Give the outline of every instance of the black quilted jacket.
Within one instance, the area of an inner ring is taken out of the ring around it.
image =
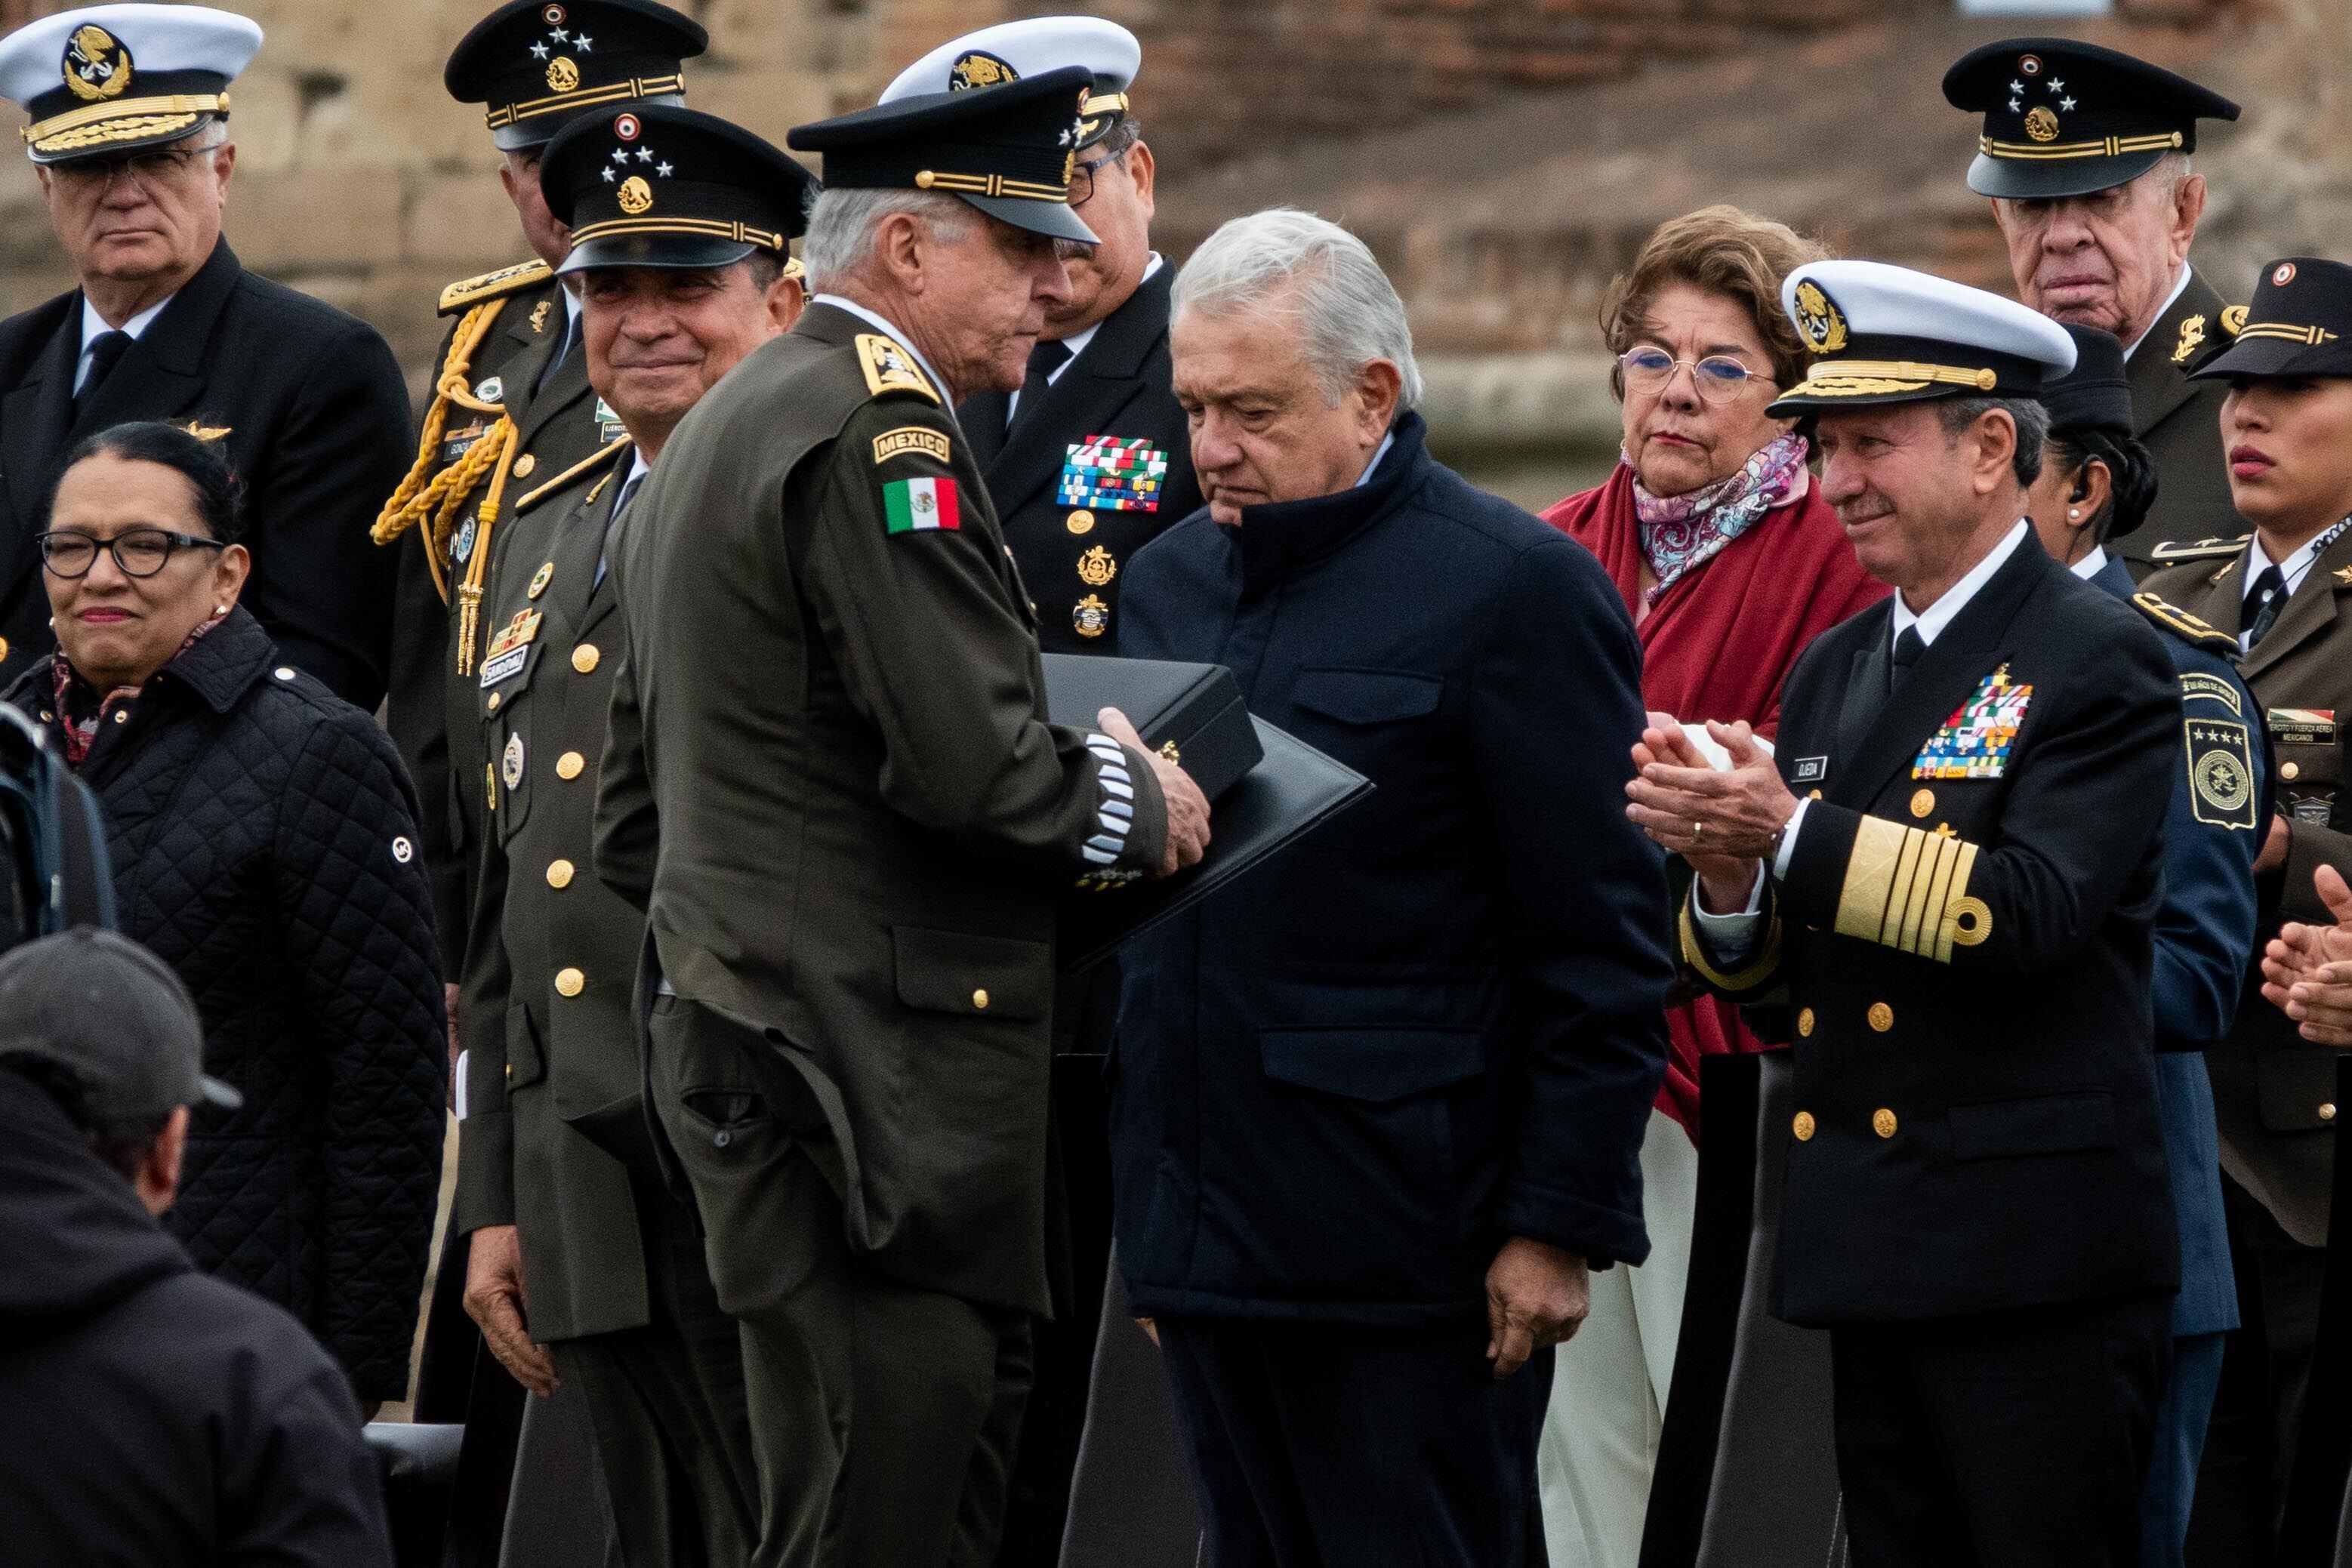
[[[415,795],[391,743],[369,716],[286,664],[260,625],[240,608],[105,719],[80,771],[105,815],[122,929],[172,964],[193,992],[206,1028],[205,1068],[244,1092],[238,1112],[197,1111],[178,1201],[166,1221],[203,1269],[285,1305],[341,1361],[361,1400],[402,1397],[436,1205],[443,1141],[445,1058],[441,979],[425,867],[416,851]],[[6,699],[58,734],[51,664],[42,659],[10,688]]]

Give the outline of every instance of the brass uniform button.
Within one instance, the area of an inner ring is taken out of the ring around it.
[[[1874,1132],[1883,1139],[1891,1139],[1899,1128],[1895,1113],[1891,1109],[1882,1108],[1874,1113],[1872,1123]]]
[[[990,1003],[989,994],[985,988],[976,988],[971,995],[971,1003],[975,1010],[985,1010]]]
[[[565,889],[572,881],[575,873],[574,863],[565,859],[557,859],[550,863],[546,872],[546,879],[550,886],[558,890]]]
[[[1816,1130],[1816,1120],[1810,1112],[1799,1111],[1792,1120],[1792,1134],[1799,1142],[1811,1141]]]
[[[1909,808],[1914,818],[1926,818],[1933,811],[1935,805],[1935,796],[1932,790],[1924,788],[1916,791],[1910,800]]]
[[[583,643],[574,648],[572,657],[572,664],[576,672],[583,674],[591,673],[597,667],[601,658],[601,653],[597,646],[592,643]]]
[[[486,700],[485,706],[487,712],[495,713],[501,705],[502,695],[497,692],[492,692]]]
[[[555,988],[562,997],[573,998],[579,996],[584,988],[585,979],[583,972],[576,967],[568,967],[559,971],[554,981]]]
[[[2292,760],[2282,764],[2279,769],[2279,775],[2282,779],[2289,781],[2296,780],[2300,772],[2299,765]]]
[[[512,1076],[512,1065],[510,1061],[505,1064],[504,1071],[504,1075],[507,1080],[510,1081]]]
[[[1797,1030],[1801,1037],[1810,1037],[1814,1030],[1815,1016],[1813,1009],[1808,1007],[1800,1011],[1797,1020]]]
[[[1818,787],[1808,792],[1808,799],[1814,800],[1822,799],[1822,791]]]
[[[513,476],[519,478],[528,477],[536,466],[535,454],[526,453],[516,459],[512,466]]]
[[[584,757],[579,751],[567,751],[559,758],[556,764],[556,770],[560,779],[566,780],[577,779],[584,769]]]
[[[1881,1033],[1890,1031],[1895,1019],[1891,1007],[1883,1002],[1873,1003],[1868,1010],[1867,1020],[1873,1030]]]
[[[2317,1115],[2321,1121],[2332,1121],[2336,1115],[2336,1106],[2332,1103],[2324,1103],[2317,1107]]]
[[[1082,536],[1091,531],[1095,525],[1095,520],[1091,512],[1087,510],[1075,510],[1068,514],[1066,519],[1066,527],[1072,535]]]

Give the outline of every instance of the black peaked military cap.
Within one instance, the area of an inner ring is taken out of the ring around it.
[[[2078,432],[2098,432],[2121,439],[2133,435],[2133,410],[2122,344],[2115,335],[2100,329],[2069,324],[2063,328],[2076,347],[2074,369],[2044,388],[2041,399],[2050,413],[2052,433],[2061,436]]]
[[[789,147],[824,154],[825,184],[831,188],[915,189],[957,195],[982,212],[1019,228],[1092,246],[1098,238],[1068,206],[1069,185],[1081,133],[1081,110],[1093,91],[1094,73],[1083,67],[1068,67],[978,91],[934,93],[906,98],[789,131]]]
[[[2273,262],[2263,271],[2233,344],[2190,371],[2191,378],[2352,377],[2352,267],[2323,258],[2294,257]]]
[[[717,116],[677,106],[649,105],[574,122],[549,146],[540,168],[541,188],[552,214],[571,226],[572,250],[558,272],[619,267],[693,268],[728,266],[761,248],[786,257],[790,240],[803,233],[816,183],[798,162],[758,136]]]
[[[705,52],[708,32],[691,18],[653,0],[513,0],[485,17],[457,45],[445,68],[445,87],[455,100],[487,105],[487,121],[498,148],[512,151],[542,145],[582,116],[636,103],[677,103],[685,95],[682,62]]]
[[[2085,194],[2120,185],[2145,172],[2168,153],[2194,152],[2199,119],[2238,120],[2239,105],[2186,78],[2116,50],[2060,38],[2013,38],[1984,46],[1966,55],[1947,72],[1941,88],[1954,107],[1985,116],[1979,153],[1966,178],[1971,191],[1991,197],[2032,199]]]

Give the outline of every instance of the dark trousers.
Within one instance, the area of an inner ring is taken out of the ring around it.
[[[759,1531],[757,1479],[750,1465],[750,1431],[737,1323],[719,1309],[691,1219],[665,1191],[642,1180],[635,1185],[652,1316],[646,1326],[555,1343],[551,1347],[560,1379],[583,1404],[602,1479],[607,1526],[615,1562],[626,1568],[720,1568],[746,1562]]]
[[[734,1027],[680,998],[656,1001],[649,1025],[651,1084],[661,1124],[691,1189],[705,1230],[704,1253],[719,1305],[735,1322],[760,1528],[751,1564],[771,1568],[989,1568],[1003,1528],[1008,1474],[1032,1376],[1029,1318],[881,1278],[848,1249],[840,1200],[808,1151],[772,1113]]]
[[[2242,1326],[2230,1333],[2190,1521],[2186,1561],[2194,1568],[2266,1568],[2273,1560],[2317,1337],[2326,1249],[2304,1246],[2287,1234],[2262,1204],[2224,1174],[2222,1184]]]
[[[1832,1330],[1835,1443],[1853,1568],[2137,1568],[2142,1487],[2150,1457],[2156,1410],[2169,1364],[2171,1301],[2168,1295]]]
[[[2158,1413],[2154,1450],[2143,1495],[2141,1562],[2144,1568],[2182,1568],[2191,1506],[2196,1491],[2199,1469],[2222,1367],[2227,1334],[2217,1333],[2174,1338],[2172,1367]]]
[[[1541,1352],[1514,1376],[1497,1383],[1485,1356],[1485,1325],[1382,1328],[1160,1316],[1157,1323],[1202,1508],[1209,1559],[1217,1568],[1544,1568],[1535,1457],[1554,1368],[1552,1352]]]

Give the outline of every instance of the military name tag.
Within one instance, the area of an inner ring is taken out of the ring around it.
[[[609,444],[625,434],[625,427],[619,415],[600,394],[595,402],[594,418],[599,427],[599,439],[601,444]]]
[[[1157,511],[1169,471],[1169,456],[1141,438],[1128,440],[1108,435],[1095,435],[1067,447],[1057,495],[1061,506],[1097,510]]]
[[[2245,724],[2226,720],[2190,718],[2183,726],[2192,806],[2198,822],[2252,831],[2257,826],[2257,806],[2250,733]]]
[[[2011,685],[2006,663],[1981,681],[1971,697],[1953,713],[1916,757],[1911,777],[1916,779],[1997,779],[2002,776],[2011,749],[2030,702],[2032,685]]]
[[[1793,768],[1792,780],[1799,783],[1818,783],[1826,778],[1828,759],[1825,756],[1796,758]]]
[[[488,422],[478,421],[454,431],[445,431],[441,452],[441,462],[445,466],[457,463],[486,434],[490,427]]]
[[[527,663],[530,643],[535,639],[543,620],[542,612],[521,610],[495,635],[485,653],[478,684],[485,690],[518,674]]]
[[[2270,708],[2266,716],[2268,731],[2275,742],[2289,744],[2334,745],[2336,739],[2336,714],[2332,709]]]

